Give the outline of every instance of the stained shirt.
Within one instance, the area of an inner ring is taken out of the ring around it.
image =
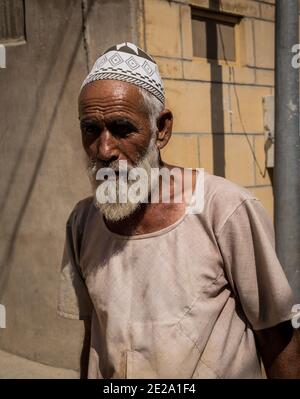
[[[271,327],[292,317],[293,298],[291,290],[275,252],[273,227],[269,217],[259,200],[245,189],[220,177],[205,173],[204,182],[204,209],[198,214],[186,213],[173,224],[153,233],[130,236],[119,235],[110,231],[91,197],[79,202],[68,219],[66,231],[66,242],[62,265],[58,307],[58,315],[74,319],[91,319],[91,341],[88,374],[88,378],[262,378],[259,355],[255,343],[254,331]]]

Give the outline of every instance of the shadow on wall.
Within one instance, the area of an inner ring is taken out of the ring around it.
[[[272,187],[273,185],[273,172],[272,168],[262,167],[259,163],[256,156],[255,151],[246,131],[242,116],[241,114],[240,103],[235,84],[235,72],[234,67],[230,66],[226,57],[225,48],[221,30],[219,33],[218,30],[217,24],[206,24],[206,48],[209,49],[211,60],[207,59],[210,64],[211,82],[211,118],[213,149],[213,174],[220,176],[225,177],[225,138],[224,115],[223,90],[222,77],[222,65],[218,65],[214,60],[218,60],[218,47],[222,47],[224,56],[224,60],[229,67],[230,75],[230,82],[233,88],[233,94],[235,97],[237,105],[238,116],[241,124],[243,133],[247,142],[255,164],[259,174],[264,178],[268,174],[270,178]],[[209,0],[209,8],[216,11],[220,11],[221,0]]]
[[[218,176],[225,177],[225,149],[224,126],[223,94],[222,75],[222,66],[217,64],[212,60],[208,60],[210,64],[211,86],[210,90],[211,112],[212,139],[213,141],[213,173]],[[217,48],[218,50],[218,39],[217,24],[206,24],[206,48],[210,50],[210,53],[213,59],[218,59]],[[209,8],[211,9],[220,10],[220,0],[209,0]],[[221,83],[214,83],[219,82]]]
[[[28,178],[27,188],[22,200],[21,205],[16,213],[17,214],[16,221],[11,230],[10,238],[1,260],[0,267],[1,272],[0,277],[0,303],[5,292],[5,287],[11,271],[11,262],[14,252],[15,243],[19,230],[33,191],[35,187],[37,177],[44,158],[57,114],[60,107],[63,94],[67,84],[70,73],[74,65],[74,60],[81,44],[83,39],[81,30],[80,30],[73,50],[65,71],[64,75],[61,80],[61,84],[54,107],[49,119],[44,138],[37,152],[39,153],[32,174]],[[29,119],[28,127],[24,135],[23,142],[21,143],[19,152],[16,157],[17,161],[8,180],[7,188],[3,190],[2,199],[0,206],[0,223],[3,223],[3,216],[7,201],[15,184],[18,172],[22,166],[22,163],[26,148],[36,127],[36,120],[41,110],[42,101],[47,95],[46,91],[54,69],[53,64],[49,64],[45,74],[37,90],[37,94],[35,98],[34,111]],[[70,17],[64,24],[61,24],[60,29],[57,33],[54,41],[54,45],[49,53],[52,54],[51,60],[58,60],[63,50],[62,46],[64,33],[68,28],[68,24],[71,19]],[[78,6],[77,0],[73,0],[69,9],[70,13],[74,12]],[[95,0],[89,2],[85,17],[89,14]]]

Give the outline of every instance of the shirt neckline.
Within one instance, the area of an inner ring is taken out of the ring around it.
[[[109,235],[117,239],[124,240],[134,240],[145,239],[163,235],[173,230],[183,222],[189,214],[187,211],[190,206],[195,200],[195,196],[198,189],[200,177],[198,172],[196,169],[196,174],[197,172],[195,187],[189,204],[186,205],[184,214],[177,220],[173,223],[163,228],[153,232],[141,234],[131,235],[124,235],[116,233],[110,230],[104,221],[104,217],[101,213],[101,221],[104,228]]]

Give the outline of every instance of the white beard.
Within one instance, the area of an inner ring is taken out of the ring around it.
[[[127,165],[128,173],[129,173],[131,169],[139,167],[146,171],[147,178],[148,179],[141,183],[147,185],[147,189],[145,191],[145,198],[144,198],[138,202],[130,202],[130,196],[127,197],[127,201],[125,203],[119,202],[119,184],[116,184],[116,202],[112,203],[108,202],[102,203],[97,200],[96,192],[99,185],[100,185],[104,182],[96,180],[97,171],[103,166],[99,160],[91,159],[88,160],[88,171],[92,186],[95,199],[95,204],[107,220],[112,221],[119,221],[134,213],[141,205],[141,203],[147,202],[150,192],[156,188],[157,182],[151,181],[151,168],[159,168],[159,152],[155,144],[155,141],[151,139],[147,151],[135,166]],[[118,161],[114,161],[109,165],[105,166],[118,171]],[[130,187],[136,182],[131,180],[127,180],[127,194]],[[122,175],[118,179],[124,178]]]

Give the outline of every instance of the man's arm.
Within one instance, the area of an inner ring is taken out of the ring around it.
[[[248,198],[242,202],[226,220],[218,234],[218,240],[223,259],[227,278],[242,308],[246,318],[256,334],[257,345],[263,360],[268,378],[300,378],[300,353],[299,332],[294,331],[290,321],[280,322],[289,319],[292,315],[293,304],[295,304],[291,289],[276,253],[273,225],[269,216],[260,202],[254,198]]]
[[[284,378],[289,379],[293,378],[300,379],[300,335],[298,330],[293,329],[290,321],[286,321],[273,327],[257,331],[255,333],[260,354],[261,354],[267,376],[269,379]]]
[[[81,353],[80,362],[80,379],[87,379],[88,373],[88,366],[89,356],[91,337],[91,319],[85,319],[84,322],[84,334],[83,345]]]

